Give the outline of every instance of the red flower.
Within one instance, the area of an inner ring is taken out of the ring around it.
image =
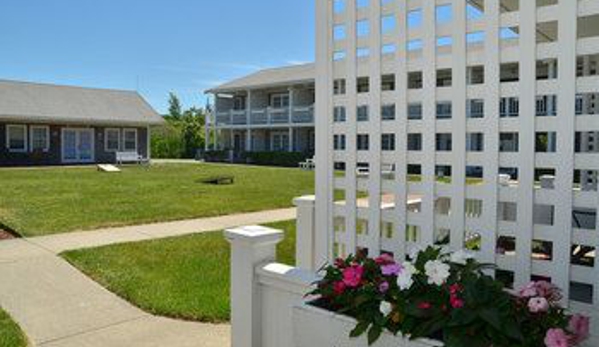
[[[458,297],[453,296],[452,298],[451,296],[450,302],[451,306],[455,309],[458,309],[464,307],[464,303],[465,304],[463,300],[458,298]]]
[[[333,284],[333,289],[335,294],[339,295],[343,294],[346,288],[346,287],[345,283],[341,281],[338,281]]]
[[[459,293],[463,290],[463,287],[459,284],[457,283],[450,286],[449,289],[451,295],[455,295]]]
[[[380,256],[376,258],[375,259],[375,263],[377,263],[379,265],[383,265],[390,264],[395,262],[393,258],[393,257],[386,253],[385,253]]]
[[[347,287],[354,288],[359,286],[362,280],[362,276],[364,271],[363,267],[359,265],[352,265],[352,266],[343,270],[343,282]]]
[[[427,310],[431,308],[432,307],[431,303],[427,302],[422,302],[418,304],[418,308],[423,310]]]

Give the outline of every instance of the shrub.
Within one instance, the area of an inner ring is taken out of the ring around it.
[[[308,157],[307,153],[300,152],[245,152],[244,155],[246,162],[257,165],[279,166],[284,167],[297,167],[299,163],[305,161]]]

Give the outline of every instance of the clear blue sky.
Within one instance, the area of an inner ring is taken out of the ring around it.
[[[248,74],[262,68],[314,60],[314,0],[32,0],[0,0],[0,79],[9,79],[106,88],[137,89],[160,112],[166,111],[169,91],[179,95],[185,106],[202,106],[206,103],[202,91],[222,82]]]

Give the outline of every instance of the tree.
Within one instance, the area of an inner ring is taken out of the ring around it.
[[[168,117],[173,119],[176,120],[180,120],[182,116],[183,112],[182,111],[182,107],[179,99],[173,92],[169,93],[169,113]]]
[[[184,111],[178,98],[175,94],[169,93],[169,114],[164,117],[166,121],[165,125],[153,129],[152,144],[152,153],[155,158],[194,158],[198,149],[204,147],[204,129],[206,122],[206,110],[200,109],[193,107]]]

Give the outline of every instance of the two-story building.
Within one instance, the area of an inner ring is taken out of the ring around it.
[[[231,150],[236,156],[244,152],[301,152],[310,155],[314,153],[314,110],[315,94],[314,90],[315,76],[314,64],[307,64],[263,70],[219,86],[206,92],[214,96],[214,109],[209,123],[214,134],[213,143],[208,146],[214,150]]]

